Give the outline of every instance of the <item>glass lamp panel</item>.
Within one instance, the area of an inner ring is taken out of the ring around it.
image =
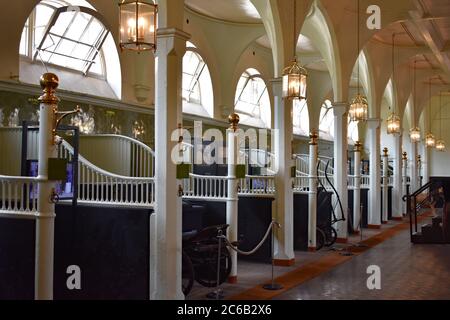
[[[120,26],[121,24],[120,33],[120,37],[121,43],[125,48],[129,48],[133,49],[137,40],[136,17],[136,3],[132,3],[122,4],[120,7]]]
[[[143,3],[139,3],[138,6],[139,17],[138,20],[138,36],[139,42],[142,42],[153,45],[155,41],[155,9],[154,5],[145,4]]]

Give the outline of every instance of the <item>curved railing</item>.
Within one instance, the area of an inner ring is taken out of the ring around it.
[[[155,200],[155,185],[153,177],[130,177],[113,174],[98,167],[87,160],[83,156],[79,155],[78,164],[78,184],[76,187],[78,192],[78,196],[77,200],[79,203],[121,206],[144,207],[153,207]],[[70,160],[74,156],[74,151],[72,147],[67,141],[64,140],[59,151],[60,157]]]
[[[309,161],[310,157],[309,154],[294,154],[293,156],[295,160],[296,169],[297,175],[301,176],[304,175],[309,175]],[[328,176],[334,175],[334,169],[331,164],[327,166],[328,162],[334,159],[329,157],[323,156],[318,156],[318,168],[316,168],[320,176],[325,176],[325,171]]]
[[[38,202],[37,191],[40,180],[34,177],[22,177],[6,176],[0,175],[0,216],[33,217],[37,216],[38,210]]]
[[[134,177],[153,177],[155,172],[155,153],[149,146],[135,139],[126,136],[110,134],[97,134],[95,135],[80,135],[80,153],[84,155],[86,159],[98,166],[120,175]],[[89,141],[88,145],[85,141]]]

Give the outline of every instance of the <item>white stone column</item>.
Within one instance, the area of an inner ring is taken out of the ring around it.
[[[237,187],[236,170],[238,149],[238,144],[236,130],[238,129],[239,117],[236,113],[229,116],[230,127],[227,131],[227,151],[228,171],[227,194],[228,195],[226,203],[226,220],[229,227],[227,231],[227,238],[232,242],[236,242],[238,239],[238,194]],[[230,253],[232,258],[232,269],[228,279],[230,283],[237,283],[237,266],[238,260],[236,251],[230,249]]]
[[[288,100],[282,98],[282,80],[279,78],[272,81],[274,98],[274,123],[275,133],[274,137],[275,165],[276,174],[275,175],[275,181],[276,193],[275,197],[276,205],[275,220],[281,224],[281,228],[276,230],[275,249],[275,264],[282,266],[291,266],[295,263],[293,232],[293,196],[291,172],[291,166],[293,165],[292,154],[293,125],[292,120],[292,101]]]
[[[155,213],[152,222],[156,224],[156,235],[152,236],[152,247],[157,252],[151,252],[151,299],[184,299],[181,289],[182,213],[182,199],[178,192],[181,185],[176,176],[176,163],[171,159],[172,149],[177,148],[178,140],[173,138],[172,134],[182,122],[182,61],[185,51],[186,42],[189,38],[188,34],[176,28],[164,29],[159,28],[157,32],[157,46],[155,66],[156,73],[155,82],[155,160],[156,198]]]
[[[38,166],[38,179],[43,181],[39,183],[38,190],[38,216],[36,217],[35,254],[35,300],[53,300],[54,249],[54,234],[55,204],[51,201],[52,195],[55,189],[55,182],[48,181],[48,164],[49,158],[57,158],[57,148],[53,133],[53,127],[56,122],[55,119],[59,100],[55,94],[59,81],[56,75],[48,73],[41,76],[40,83],[43,90],[44,88],[44,94],[39,98],[40,104],[39,139]]]
[[[408,161],[407,152],[403,152],[402,157],[402,197],[407,194],[408,176]],[[406,202],[402,200],[402,215],[406,215],[407,211],[407,209]]]
[[[411,162],[411,168],[410,172],[411,172],[410,192],[413,193],[419,188],[418,173],[417,159],[418,151],[418,142],[412,142],[411,140],[411,152],[410,156]]]
[[[430,155],[431,149],[425,146],[424,145],[424,149],[422,163],[422,171],[423,179],[422,183],[423,185],[427,184],[430,180]]]
[[[318,138],[318,135],[316,131],[312,131],[310,134],[309,151],[309,181],[308,204],[308,251],[314,252],[316,249],[316,239],[317,217],[317,184],[318,186],[316,170],[318,158],[318,146],[317,142]]]
[[[418,155],[417,156],[417,180],[418,186],[417,184],[417,189],[421,188],[422,184],[421,175],[422,177],[423,172],[422,159],[420,154]]]
[[[380,119],[368,119],[367,125],[369,136],[370,154],[369,158],[370,164],[370,180],[369,199],[368,204],[369,208],[368,215],[368,227],[371,228],[377,229],[381,227],[381,201],[380,197],[381,185],[381,179],[380,146]]]
[[[355,232],[360,232],[361,216],[362,212],[361,211],[361,152],[362,144],[358,141],[356,141],[354,147],[354,175],[355,183],[354,181],[353,200],[353,228]]]
[[[383,165],[382,190],[382,223],[384,224],[388,222],[388,183],[389,169],[388,171],[389,161],[388,148],[384,148],[382,157],[383,161]]]
[[[393,164],[394,184],[392,192],[393,192],[392,197],[392,205],[393,203],[392,216],[393,220],[402,220],[403,207],[403,203],[402,199],[403,195],[402,182],[402,146],[401,148],[402,140],[402,135],[398,134],[394,134],[394,148],[393,152],[394,160]]]
[[[341,221],[336,224],[336,226],[338,237],[337,241],[343,243],[347,242],[348,238],[348,229],[347,225],[348,211],[348,185],[347,187],[348,179],[348,137],[347,133],[348,127],[348,118],[347,114],[348,108],[348,103],[344,102],[333,102],[334,120],[334,185],[340,198],[344,212],[340,213],[340,206],[336,207],[338,217],[344,216],[346,221]]]

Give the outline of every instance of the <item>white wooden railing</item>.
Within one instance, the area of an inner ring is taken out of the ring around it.
[[[77,200],[79,203],[109,206],[148,207],[153,207],[155,200],[155,185],[153,177],[130,177],[118,175],[104,170],[91,163],[79,154],[78,165],[78,185],[76,186],[78,194]],[[73,148],[67,141],[63,141],[59,152],[61,157],[70,160],[74,154]]]
[[[182,192],[183,198],[188,199],[195,200],[224,201],[228,199],[228,182],[230,178],[223,176],[206,176],[202,175],[190,174],[189,179],[183,179],[183,188]]]
[[[294,154],[293,157],[295,161],[297,175],[301,176],[302,175],[309,175],[309,162],[310,156],[307,154]],[[334,173],[334,169],[331,162],[327,169],[327,162],[333,159],[328,157],[322,156],[318,156],[318,172],[320,176],[325,176],[325,171],[329,177],[332,177]],[[314,168],[314,172],[316,172],[316,168]]]
[[[89,161],[99,167],[110,172],[124,176],[137,177],[153,177],[155,170],[155,153],[149,146],[135,139],[123,135],[105,134],[97,134],[95,135],[80,135],[80,153]]]
[[[39,182],[38,178],[30,177],[17,177],[0,175],[0,216],[10,217],[14,216],[15,217],[32,218],[36,216],[38,207],[37,190]]]
[[[270,175],[268,176],[252,176],[248,175],[244,178],[239,180],[238,186],[238,190],[239,196],[256,197],[266,197],[268,196],[273,197],[275,194],[275,177]]]
[[[360,178],[360,188],[363,189],[369,189],[370,187],[370,176],[368,175],[361,175]],[[348,189],[352,190],[355,189],[356,181],[356,176],[354,175],[349,175],[348,178]]]

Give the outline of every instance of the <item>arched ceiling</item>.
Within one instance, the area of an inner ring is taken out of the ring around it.
[[[328,71],[323,58],[322,58],[320,53],[318,49],[314,45],[312,41],[307,37],[301,34],[299,37],[297,45],[297,52],[301,58],[301,63],[309,69],[320,71]],[[271,46],[268,38],[266,34],[255,41],[260,45],[270,49]]]
[[[185,0],[185,5],[190,9],[196,12],[209,17],[229,22],[240,23],[258,24],[262,23],[261,18],[259,14],[253,5],[250,0]]]

